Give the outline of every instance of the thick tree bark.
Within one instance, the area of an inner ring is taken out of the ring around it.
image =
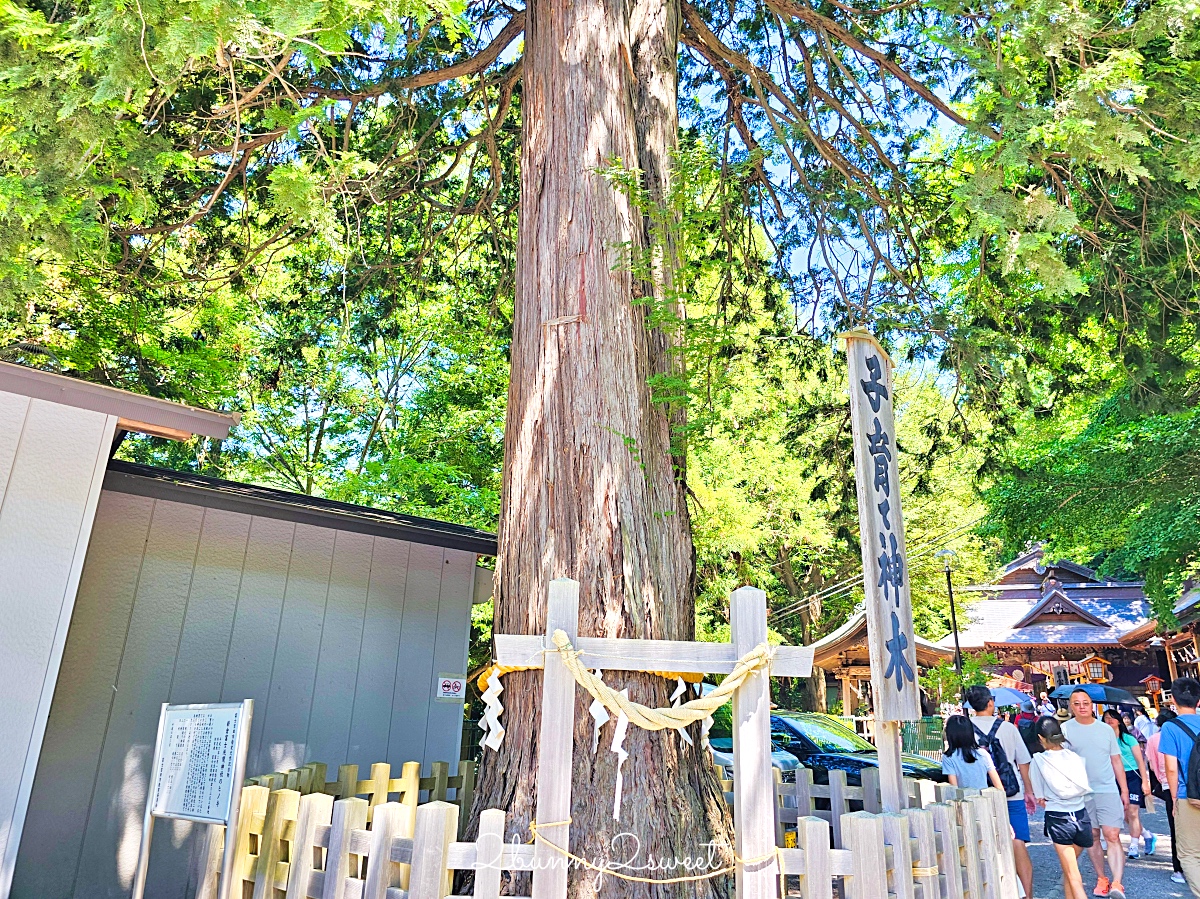
[[[548,583],[556,576],[580,581],[580,635],[634,638],[691,639],[694,635],[693,550],[680,466],[673,459],[668,414],[652,401],[649,377],[672,366],[671,335],[650,332],[639,299],[670,284],[671,252],[664,249],[653,283],[637,283],[623,260],[622,245],[643,248],[656,237],[636,207],[599,172],[614,161],[644,169],[644,182],[655,197],[667,190],[677,132],[676,53],[679,24],[678,0],[532,0],[527,7],[522,110],[523,134],[517,276],[494,629],[498,633],[543,633]],[[586,692],[577,691],[571,850],[589,860],[631,862],[704,856],[710,839],[728,840],[729,820],[721,794],[700,753],[675,735],[629,729],[621,818],[612,819],[616,758],[609,749],[614,723],[606,725],[594,757]],[[501,753],[486,752],[476,807],[507,809],[511,835],[525,840],[535,801],[540,674],[507,674],[504,718],[508,731]],[[732,889],[727,878],[671,887],[653,887],[574,871],[571,896],[724,896]],[[652,675],[622,677],[609,672],[606,681],[629,686],[632,699],[651,705],[667,705],[674,684]]]

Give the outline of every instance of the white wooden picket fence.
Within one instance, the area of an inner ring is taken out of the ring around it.
[[[567,884],[570,810],[575,684],[549,640],[556,627],[603,670],[730,671],[735,661],[766,638],[765,595],[746,587],[731,596],[732,644],[590,639],[577,637],[578,584],[560,579],[550,589],[546,639],[496,635],[498,662],[544,668],[536,814],[541,838],[533,845],[504,843],[505,811],[490,808],[482,813],[476,842],[459,841],[459,807],[439,800],[412,809],[395,801],[375,805],[368,828],[368,800],[253,786],[243,790],[233,895],[306,899],[447,899],[455,871],[473,871],[475,899],[498,899],[503,872],[532,872],[532,899],[566,899]],[[997,789],[971,794],[911,782],[908,807],[902,813],[880,814],[877,772],[867,775],[864,787],[847,786],[843,772],[832,772],[829,785],[813,785],[810,772],[802,768],[795,784],[779,784],[769,761],[769,676],[764,671],[746,679],[734,695],[734,820],[738,899],[777,899],[782,880],[804,899],[832,899],[837,882],[845,899],[1013,899],[1018,897],[1005,798]],[[803,670],[804,650],[778,652],[772,672]],[[219,856],[205,860],[210,871],[219,870]],[[865,810],[850,811],[856,800]]]

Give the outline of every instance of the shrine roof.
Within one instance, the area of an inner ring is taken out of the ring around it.
[[[1090,616],[1108,625],[1104,627],[1073,620],[1054,624],[1052,613],[1043,612],[1022,628],[1017,624],[1041,603],[1044,598],[987,598],[976,601],[965,610],[966,623],[960,629],[960,645],[965,648],[982,648],[987,644],[1047,645],[1080,644],[1114,645],[1119,643],[1121,636],[1151,620],[1153,614],[1149,603],[1142,594],[1137,598],[1104,599],[1086,598],[1071,594],[1071,601]],[[938,642],[944,647],[953,646],[953,636],[949,635]]]

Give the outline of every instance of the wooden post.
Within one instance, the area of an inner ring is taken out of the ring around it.
[[[390,859],[392,840],[400,836],[405,812],[399,803],[389,802],[375,807],[374,811],[366,876],[361,899],[386,899],[388,887],[400,887],[400,865]]]
[[[300,792],[293,790],[283,790],[269,793],[263,829],[259,839],[259,852],[255,865],[253,899],[275,899],[278,875],[283,873],[282,882],[286,888],[287,879],[286,872],[288,863],[284,861],[284,830],[286,823],[296,821]],[[283,871],[276,870],[282,864]]]
[[[891,886],[890,892],[898,899],[915,899],[912,869],[912,847],[910,841],[910,827],[908,818],[904,814],[894,813],[886,813],[881,816],[885,841],[892,849]]]
[[[863,812],[854,812],[842,816],[841,827],[847,843],[852,846],[851,863],[851,873],[846,882],[846,899],[884,899],[888,896],[885,846],[882,817]]]
[[[735,887],[738,899],[774,899],[777,892],[777,863],[774,854],[774,796],[770,734],[770,675],[761,669],[747,678],[733,695],[734,791],[735,843],[737,856],[743,861],[736,870]],[[742,586],[730,596],[731,639],[737,656],[741,658],[767,639],[765,592],[756,588]]]
[[[543,672],[543,689],[539,741],[536,810],[535,817],[542,840],[537,840],[535,852],[536,865],[532,880],[532,899],[565,899],[568,875],[567,860],[543,840],[568,852],[570,844],[571,791],[573,767],[573,726],[575,706],[575,682],[556,651],[546,651]],[[571,579],[554,579],[549,587],[545,649],[554,650],[552,636],[555,630],[562,629],[573,642],[578,637],[578,583]],[[414,896],[410,886],[410,899],[442,899],[445,894],[435,897]],[[763,627],[765,638],[765,610],[764,606]],[[769,766],[769,752],[764,756]]]
[[[296,825],[286,895],[286,899],[308,899],[312,894],[310,886],[316,866],[316,833],[318,826],[330,825],[334,800],[332,795],[321,792],[316,792],[301,798],[298,806]],[[319,776],[323,780],[324,774]]]
[[[881,802],[885,811],[900,812],[905,804],[900,763],[900,721],[920,719],[919,693],[916,678],[917,666],[906,547],[901,504],[898,458],[893,411],[892,361],[872,335],[861,331],[844,334],[849,372],[849,387],[868,635],[876,745],[881,779]]]
[[[961,858],[966,870],[966,885],[973,899],[984,899],[983,885],[984,881],[981,854],[981,824],[979,820],[977,807],[968,799],[954,804],[958,811],[961,828],[960,837],[962,847]]]
[[[781,847],[785,845],[784,834],[784,823],[780,814],[784,801],[785,794],[780,770],[772,767],[773,782],[772,787],[774,798],[772,805],[774,817],[775,835],[775,845]]]
[[[435,801],[419,806],[412,853],[412,864],[408,899],[445,899],[451,892],[451,872],[447,865],[450,844],[454,841],[458,826],[457,816],[458,812],[457,806],[441,801]],[[565,876],[566,866],[560,866]]]
[[[333,792],[335,799],[346,799],[354,797],[357,793],[358,775],[358,766],[348,764],[339,766],[338,773],[338,780],[331,785]]]
[[[813,774],[812,770],[802,765],[796,772],[796,778],[794,787],[795,803],[798,819],[813,815],[814,809],[812,796]]]
[[[242,883],[252,880],[256,856],[251,854],[252,837],[258,831],[254,820],[265,816],[269,793],[268,787],[255,786],[243,788],[236,832],[236,849],[233,865],[224,865],[225,870],[231,870],[230,888],[225,894],[231,897],[241,897]],[[260,840],[259,846],[260,852],[262,848]]]
[[[366,828],[368,809],[368,802],[356,796],[334,802],[326,863],[322,899],[344,899],[346,881],[351,872],[351,839],[353,830]]]
[[[449,772],[449,764],[445,761],[434,761],[431,767],[431,776],[427,778],[422,778],[422,787],[428,790],[428,801],[446,801],[448,796]]]
[[[864,767],[860,773],[860,777],[863,794],[863,810],[875,814],[882,813],[880,775],[879,769],[875,767]]]
[[[1003,877],[1002,884],[1002,899],[1018,899],[1017,878],[1015,868],[1015,857],[1007,810],[1007,799],[1003,791],[990,788],[983,792],[983,796],[992,804],[992,818],[996,831],[999,850],[999,860]]]
[[[913,860],[915,866],[931,873],[923,873],[913,878],[921,899],[939,899],[940,894],[938,870],[939,866],[933,814],[928,808],[910,808],[906,811],[915,845],[915,856]]]
[[[372,821],[375,807],[387,802],[390,785],[390,763],[372,763],[369,779],[357,782],[355,790],[356,794],[361,795],[366,794],[368,803],[368,824]]]
[[[843,842],[842,817],[849,812],[848,801],[846,795],[847,788],[845,771],[839,769],[828,771],[828,781],[831,821],[834,839],[834,847],[839,848],[846,848]]]
[[[476,777],[476,762],[467,760],[462,760],[459,765],[458,784],[456,788],[455,804],[459,806],[459,840],[463,839],[471,815]]]
[[[818,817],[800,817],[797,822],[797,840],[799,848],[804,849],[804,873],[800,875],[801,895],[804,899],[833,899],[829,825]]]
[[[929,810],[932,815],[938,843],[938,865],[943,887],[942,893],[943,899],[962,899],[964,892],[964,884],[960,849],[961,841],[955,808],[949,804],[939,802],[931,806]]]
[[[481,812],[478,836],[476,842],[476,866],[475,870],[474,899],[499,899],[502,873],[504,846],[505,811],[497,809],[489,809]]]

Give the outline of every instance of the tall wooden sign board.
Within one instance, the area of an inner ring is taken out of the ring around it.
[[[885,811],[900,811],[904,802],[900,756],[900,721],[920,719],[920,708],[913,623],[893,412],[893,362],[871,334],[856,331],[841,335],[846,345],[860,529],[876,743],[878,747],[882,803]]]

